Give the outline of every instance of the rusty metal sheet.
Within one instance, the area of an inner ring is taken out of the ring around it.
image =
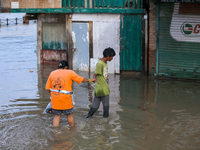
[[[62,60],[66,60],[67,56],[67,51],[59,50],[41,50],[41,64],[58,64],[58,62]]]

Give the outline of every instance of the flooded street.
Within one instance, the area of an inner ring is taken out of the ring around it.
[[[131,77],[109,74],[110,98],[110,115],[108,119],[102,119],[102,105],[92,118],[84,119],[88,112],[94,96],[94,84],[82,83],[79,85],[75,83],[73,87],[75,98],[75,109],[74,113],[75,123],[75,127],[68,127],[67,118],[63,115],[61,118],[60,126],[56,128],[52,127],[53,115],[43,114],[46,105],[50,102],[49,95],[45,88],[46,81],[51,71],[57,68],[57,66],[43,65],[37,65],[37,51],[36,22],[28,25],[20,25],[4,26],[0,27],[0,90],[0,150],[66,150],[70,149],[77,150],[152,150],[200,150],[200,83],[193,81],[161,80],[143,77]],[[88,78],[94,74],[85,72],[77,72],[78,74]]]

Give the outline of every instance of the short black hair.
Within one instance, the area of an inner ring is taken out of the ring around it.
[[[109,57],[107,56],[111,57],[116,55],[115,51],[113,50],[115,49],[108,47],[110,48],[106,48],[103,52],[103,56],[105,57]]]
[[[68,62],[64,60],[63,60],[59,62],[58,67],[59,69],[62,68],[64,69],[66,66],[69,68]]]

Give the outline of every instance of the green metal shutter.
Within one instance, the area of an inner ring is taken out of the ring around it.
[[[187,14],[185,15],[179,14],[180,12],[179,8],[179,4],[169,3],[160,3],[159,12],[159,24],[158,37],[157,66],[157,75],[167,77],[183,78],[196,79],[200,79],[200,39],[196,33],[196,37],[192,36],[184,35],[183,31],[188,34],[187,30],[189,31],[194,29],[194,22],[200,25],[200,21],[199,16],[193,15],[191,20],[191,16],[188,16],[188,24],[184,21],[183,17],[187,18]],[[178,14],[175,16],[175,10]],[[174,19],[173,17],[178,17]],[[190,28],[186,27],[189,26]],[[193,38],[193,40],[190,39]]]
[[[120,63],[120,70],[123,71],[141,71],[142,69],[142,15],[134,15],[130,14],[132,15],[123,15],[121,21],[121,27],[120,32],[121,40]]]

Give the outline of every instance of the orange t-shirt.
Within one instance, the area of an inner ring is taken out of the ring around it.
[[[52,72],[51,72],[46,84],[46,89],[49,90],[50,88],[54,90],[61,90],[72,91],[72,87],[73,81],[76,81],[79,85],[83,80],[84,78],[75,73],[74,71],[65,69],[58,69]],[[73,107],[71,94],[65,94],[51,91],[51,104],[53,109],[62,110],[74,108]]]

